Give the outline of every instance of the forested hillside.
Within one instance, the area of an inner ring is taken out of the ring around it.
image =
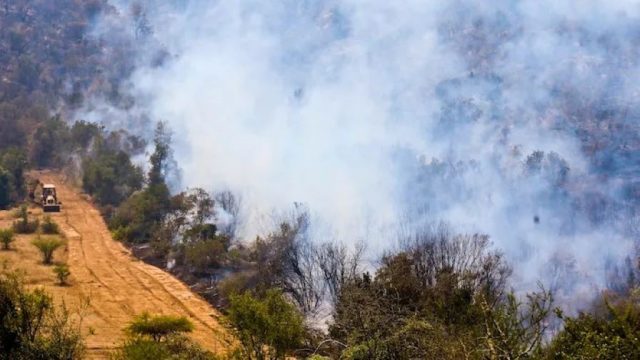
[[[435,33],[411,39],[409,47],[393,48],[400,37],[414,33],[401,24],[387,32],[356,31],[364,19],[335,4],[297,5],[285,0],[275,10],[265,5],[254,10],[190,2],[83,0],[0,0],[0,210],[12,210],[27,201],[29,170],[48,169],[61,172],[83,189],[104,219],[114,237],[141,259],[175,275],[224,313],[229,327],[237,339],[236,350],[224,356],[241,359],[327,358],[360,359],[630,359],[640,358],[640,284],[637,247],[640,186],[640,137],[636,86],[633,82],[640,46],[626,37],[639,31],[633,17],[622,17],[615,33],[579,20],[561,20],[549,36],[602,55],[598,61],[571,55],[572,64],[529,64],[524,76],[510,68],[509,52],[530,23],[504,9],[493,12],[474,7],[438,20]],[[25,287],[19,276],[4,270],[0,276],[0,358],[81,358],[82,336],[51,307],[48,294]],[[182,338],[194,327],[184,319],[142,314],[131,323],[127,340],[113,356],[124,359],[217,358]],[[452,72],[437,58],[447,78],[415,86],[417,64],[385,59],[386,54],[417,54],[416,45],[442,41],[441,56],[451,56],[464,72]],[[283,188],[302,198],[266,215],[246,206],[270,201]],[[325,231],[319,213],[344,218],[345,229],[366,227],[365,237],[355,232]],[[393,234],[374,223],[394,211],[405,221]],[[16,323],[39,323],[25,308],[40,312],[45,325],[31,332]],[[219,178],[259,187],[240,193]],[[348,41],[350,36],[375,43],[364,52]],[[227,32],[218,35],[205,16],[213,16]],[[334,203],[330,209],[314,207],[326,193]],[[268,226],[255,235],[254,218],[267,219]],[[391,23],[410,14],[387,9]],[[195,21],[177,21],[178,36],[168,24],[183,15]],[[273,57],[264,58],[240,51],[255,48]],[[395,82],[391,96],[375,86]],[[484,222],[457,228],[449,220]],[[363,93],[363,97],[342,105],[341,98]],[[394,122],[377,118],[390,107]],[[350,122],[351,108],[373,108],[355,113],[358,121]],[[523,100],[514,95],[528,86],[533,89]],[[257,70],[225,77],[239,67]],[[309,37],[294,36],[312,24]],[[197,107],[213,101],[215,112]],[[273,66],[281,77],[262,74]],[[359,119],[371,120],[371,134]],[[414,127],[416,119],[431,121]],[[350,220],[367,221],[354,227]],[[365,82],[364,90],[351,84]],[[526,138],[535,137],[535,149]],[[541,85],[548,93],[534,92]],[[234,171],[227,179],[221,171]]]

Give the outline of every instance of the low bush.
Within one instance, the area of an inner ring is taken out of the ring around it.
[[[68,265],[63,263],[64,264],[59,264],[54,267],[53,270],[59,282],[59,285],[67,285],[67,280],[71,273],[70,272]]]
[[[19,220],[14,222],[12,228],[15,233],[20,234],[31,234],[36,232],[39,226],[39,222],[37,219],[32,221],[29,220],[27,205],[22,205],[19,210]]]
[[[53,252],[65,244],[63,240],[59,238],[54,236],[42,237],[39,236],[31,243],[35,246],[40,250],[42,255],[44,264],[51,264],[53,256]]]
[[[49,215],[48,215],[44,217],[44,220],[41,225],[41,230],[43,234],[48,234],[53,235],[58,234],[60,233],[58,224],[55,223]]]
[[[11,243],[15,240],[14,235],[14,233],[12,229],[0,229],[0,241],[2,245],[3,250],[9,250],[10,246]]]
[[[115,360],[161,360],[165,359],[180,360],[213,360],[218,359],[215,355],[203,349],[185,337],[181,336],[173,336],[166,341],[158,342],[147,338],[139,337],[134,337],[127,340],[122,347],[111,358]]]

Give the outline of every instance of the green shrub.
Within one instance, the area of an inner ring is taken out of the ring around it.
[[[12,229],[0,229],[0,241],[2,244],[4,250],[9,250],[10,246],[11,243],[15,240],[14,237],[14,233]]]
[[[65,307],[56,308],[51,297],[41,289],[30,290],[25,287],[21,277],[15,273],[0,273],[0,359],[16,359],[20,360],[33,359],[78,359],[82,358],[84,347],[78,323],[71,320],[73,318]]]
[[[189,332],[193,331],[193,325],[187,318],[183,317],[168,315],[159,315],[153,316],[147,313],[142,314],[134,319],[127,329],[131,334],[150,338],[155,341],[160,341],[172,335]]]
[[[41,229],[42,233],[51,235],[58,234],[60,233],[58,224],[55,223],[49,215],[48,215],[44,217],[44,221],[41,225]]]
[[[65,285],[67,284],[67,280],[71,273],[70,272],[68,265],[63,263],[64,264],[59,264],[54,267],[53,271],[58,279],[60,285]]]
[[[196,273],[204,273],[211,268],[215,268],[220,266],[225,253],[226,253],[223,241],[222,242],[217,236],[216,238],[197,241],[189,244],[185,246],[185,263],[192,267]]]
[[[18,234],[31,234],[36,232],[39,226],[39,220],[30,221],[28,215],[28,210],[26,205],[22,205],[19,210],[19,220],[15,221],[12,227],[14,232]]]
[[[158,342],[147,338],[139,337],[130,338],[125,343],[111,358],[115,360],[162,360],[166,359],[177,360],[214,360],[218,358],[183,336],[174,336],[163,342]]]
[[[43,263],[47,265],[51,263],[53,256],[53,252],[65,244],[65,242],[59,238],[54,236],[42,237],[39,236],[31,243],[35,246],[41,251],[43,259]]]
[[[259,359],[264,358],[267,351],[271,357],[279,359],[284,358],[287,352],[297,348],[303,339],[304,333],[303,318],[296,308],[286,300],[280,291],[274,289],[267,291],[263,299],[258,299],[248,293],[231,296],[228,317],[233,327],[237,330],[237,334],[242,346],[244,358]]]

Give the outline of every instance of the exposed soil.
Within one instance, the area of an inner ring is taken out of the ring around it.
[[[26,281],[31,286],[42,286],[60,303],[64,302],[70,308],[82,314],[82,326],[85,337],[89,358],[108,358],[109,354],[125,338],[123,330],[135,315],[147,312],[154,314],[170,314],[186,316],[194,323],[195,329],[190,336],[202,346],[216,353],[223,353],[229,349],[232,339],[227,330],[219,322],[221,314],[204,300],[192,292],[189,287],[161,269],[148,265],[132,256],[129,250],[120,243],[113,240],[98,210],[80,194],[74,186],[67,184],[61,176],[53,173],[43,172],[34,175],[45,183],[54,183],[57,187],[58,195],[63,204],[62,211],[51,216],[58,223],[67,240],[66,250],[58,250],[54,260],[58,262],[67,262],[71,270],[70,286],[57,286],[52,268],[41,264],[38,250],[30,243],[33,236],[18,235],[12,251],[0,251],[0,261],[8,261],[9,267],[23,270],[26,274]],[[0,227],[8,227],[12,220],[10,212],[0,212]],[[36,216],[41,216],[41,209],[34,208],[30,211]]]

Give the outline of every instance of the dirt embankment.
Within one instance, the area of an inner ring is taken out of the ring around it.
[[[11,267],[25,270],[27,280],[30,285],[45,287],[59,303],[63,301],[71,308],[82,309],[83,327],[89,358],[105,358],[124,338],[123,330],[134,316],[146,311],[153,314],[170,314],[186,316],[194,323],[195,329],[190,336],[204,347],[216,353],[224,353],[229,347],[231,339],[226,329],[219,323],[220,313],[195,294],[184,284],[169,274],[134,258],[122,244],[113,240],[101,216],[95,207],[83,198],[73,186],[67,185],[62,177],[56,174],[43,172],[35,175],[43,182],[56,184],[59,197],[63,204],[62,213],[51,214],[68,240],[67,248],[56,255],[56,261],[67,261],[71,271],[70,286],[64,287],[56,286],[52,269],[40,264],[39,255],[27,236],[19,236],[12,252],[0,252],[0,259],[8,260]],[[0,227],[6,227],[10,222],[8,211],[0,214]],[[34,214],[38,214],[40,210],[34,210]]]

